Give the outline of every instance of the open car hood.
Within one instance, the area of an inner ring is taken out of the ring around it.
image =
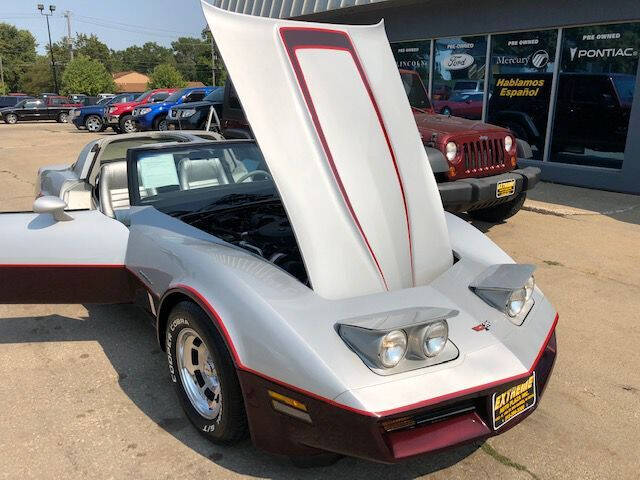
[[[314,290],[325,298],[342,298],[427,284],[452,265],[452,254],[441,201],[382,23],[372,26],[351,26],[290,21],[237,14],[216,8],[203,2],[204,13],[234,84],[250,124],[272,174],[291,222]]]

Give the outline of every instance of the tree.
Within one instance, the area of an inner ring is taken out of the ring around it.
[[[112,61],[114,65],[114,71],[128,71],[130,70],[148,74],[153,71],[156,66],[164,63],[175,64],[175,60],[171,49],[161,46],[154,42],[147,42],[142,47],[135,45],[119,51],[112,51]]]
[[[172,42],[172,47],[177,69],[181,73],[183,77],[190,81],[200,81],[206,84],[211,83],[211,49],[210,44],[205,40],[189,37],[181,37],[176,41]]]
[[[50,58],[46,56],[38,56],[35,62],[26,67],[24,72],[20,80],[20,88],[19,90],[32,95],[37,95],[43,92],[49,92],[53,91],[54,85],[51,68]]]
[[[216,59],[215,68],[215,76],[217,85],[224,85],[228,76],[228,73],[225,66],[217,46],[214,40],[214,50]],[[212,36],[211,32],[207,27],[201,32],[201,36],[206,42],[209,46],[209,49],[212,41]],[[208,64],[209,72],[209,78],[211,75],[211,54],[209,50]],[[210,81],[205,81],[206,84],[210,83]]]
[[[0,95],[4,95],[8,93],[10,91],[5,83],[0,83]]]
[[[98,93],[107,92],[115,90],[115,86],[111,75],[100,61],[81,54],[77,56],[67,65],[62,78],[62,94],[83,93],[90,95],[97,95]]]
[[[148,83],[148,88],[152,89],[159,88],[178,88],[186,86],[186,82],[178,70],[173,65],[166,63],[157,66],[150,75],[150,79]]]
[[[36,41],[32,34],[26,30],[19,30],[14,26],[4,23],[0,23],[0,55],[2,58],[5,84],[8,90],[16,92],[24,89],[22,82],[25,75],[25,71],[36,61]]]

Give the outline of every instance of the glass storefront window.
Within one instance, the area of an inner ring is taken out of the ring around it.
[[[541,160],[543,156],[546,132],[557,41],[557,29],[496,35],[492,36],[487,122],[511,129],[517,137],[531,144],[534,159]]]
[[[487,41],[487,36],[464,36],[436,39],[435,44],[435,57],[433,77],[432,102],[436,112],[476,119],[481,118]],[[460,95],[469,95],[463,99]]]
[[[565,29],[563,33],[562,53],[556,103],[550,161],[618,169],[622,168],[630,114],[633,98],[640,46],[640,23],[629,24],[605,25]]]
[[[430,56],[431,40],[417,40],[419,41],[400,42],[391,44],[391,48],[397,65],[400,70],[405,70],[417,72],[426,88],[428,88],[429,82]]]

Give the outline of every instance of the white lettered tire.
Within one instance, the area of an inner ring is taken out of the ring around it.
[[[166,351],[170,376],[183,409],[191,422],[203,435],[215,443],[226,444],[233,443],[245,437],[248,430],[241,389],[232,359],[222,338],[210,319],[200,307],[192,302],[184,301],[176,305],[169,314],[166,333]]]

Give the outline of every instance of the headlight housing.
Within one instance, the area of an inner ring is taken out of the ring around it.
[[[195,114],[197,110],[193,109],[182,109],[184,110],[180,110],[180,115],[182,118],[187,117],[189,117]]]
[[[507,152],[511,151],[511,150],[513,146],[513,139],[510,135],[506,135],[504,139],[504,147]]]
[[[374,316],[351,319],[352,324],[344,323],[336,325],[337,332],[344,341],[375,374],[386,375],[403,372],[438,364],[452,360],[458,357],[459,352],[456,346],[449,340],[447,319],[457,315],[459,311],[432,307],[419,307],[384,313]]]
[[[505,314],[515,325],[521,325],[534,304],[533,295],[535,284],[535,280],[532,274],[536,266],[532,265],[503,264],[491,266],[479,275],[469,288],[488,304]]]
[[[137,115],[145,115],[150,112],[151,112],[151,108],[147,107],[142,108],[138,109]]]
[[[454,142],[448,142],[445,147],[445,153],[447,160],[452,161],[457,157],[458,151],[457,144]]]

